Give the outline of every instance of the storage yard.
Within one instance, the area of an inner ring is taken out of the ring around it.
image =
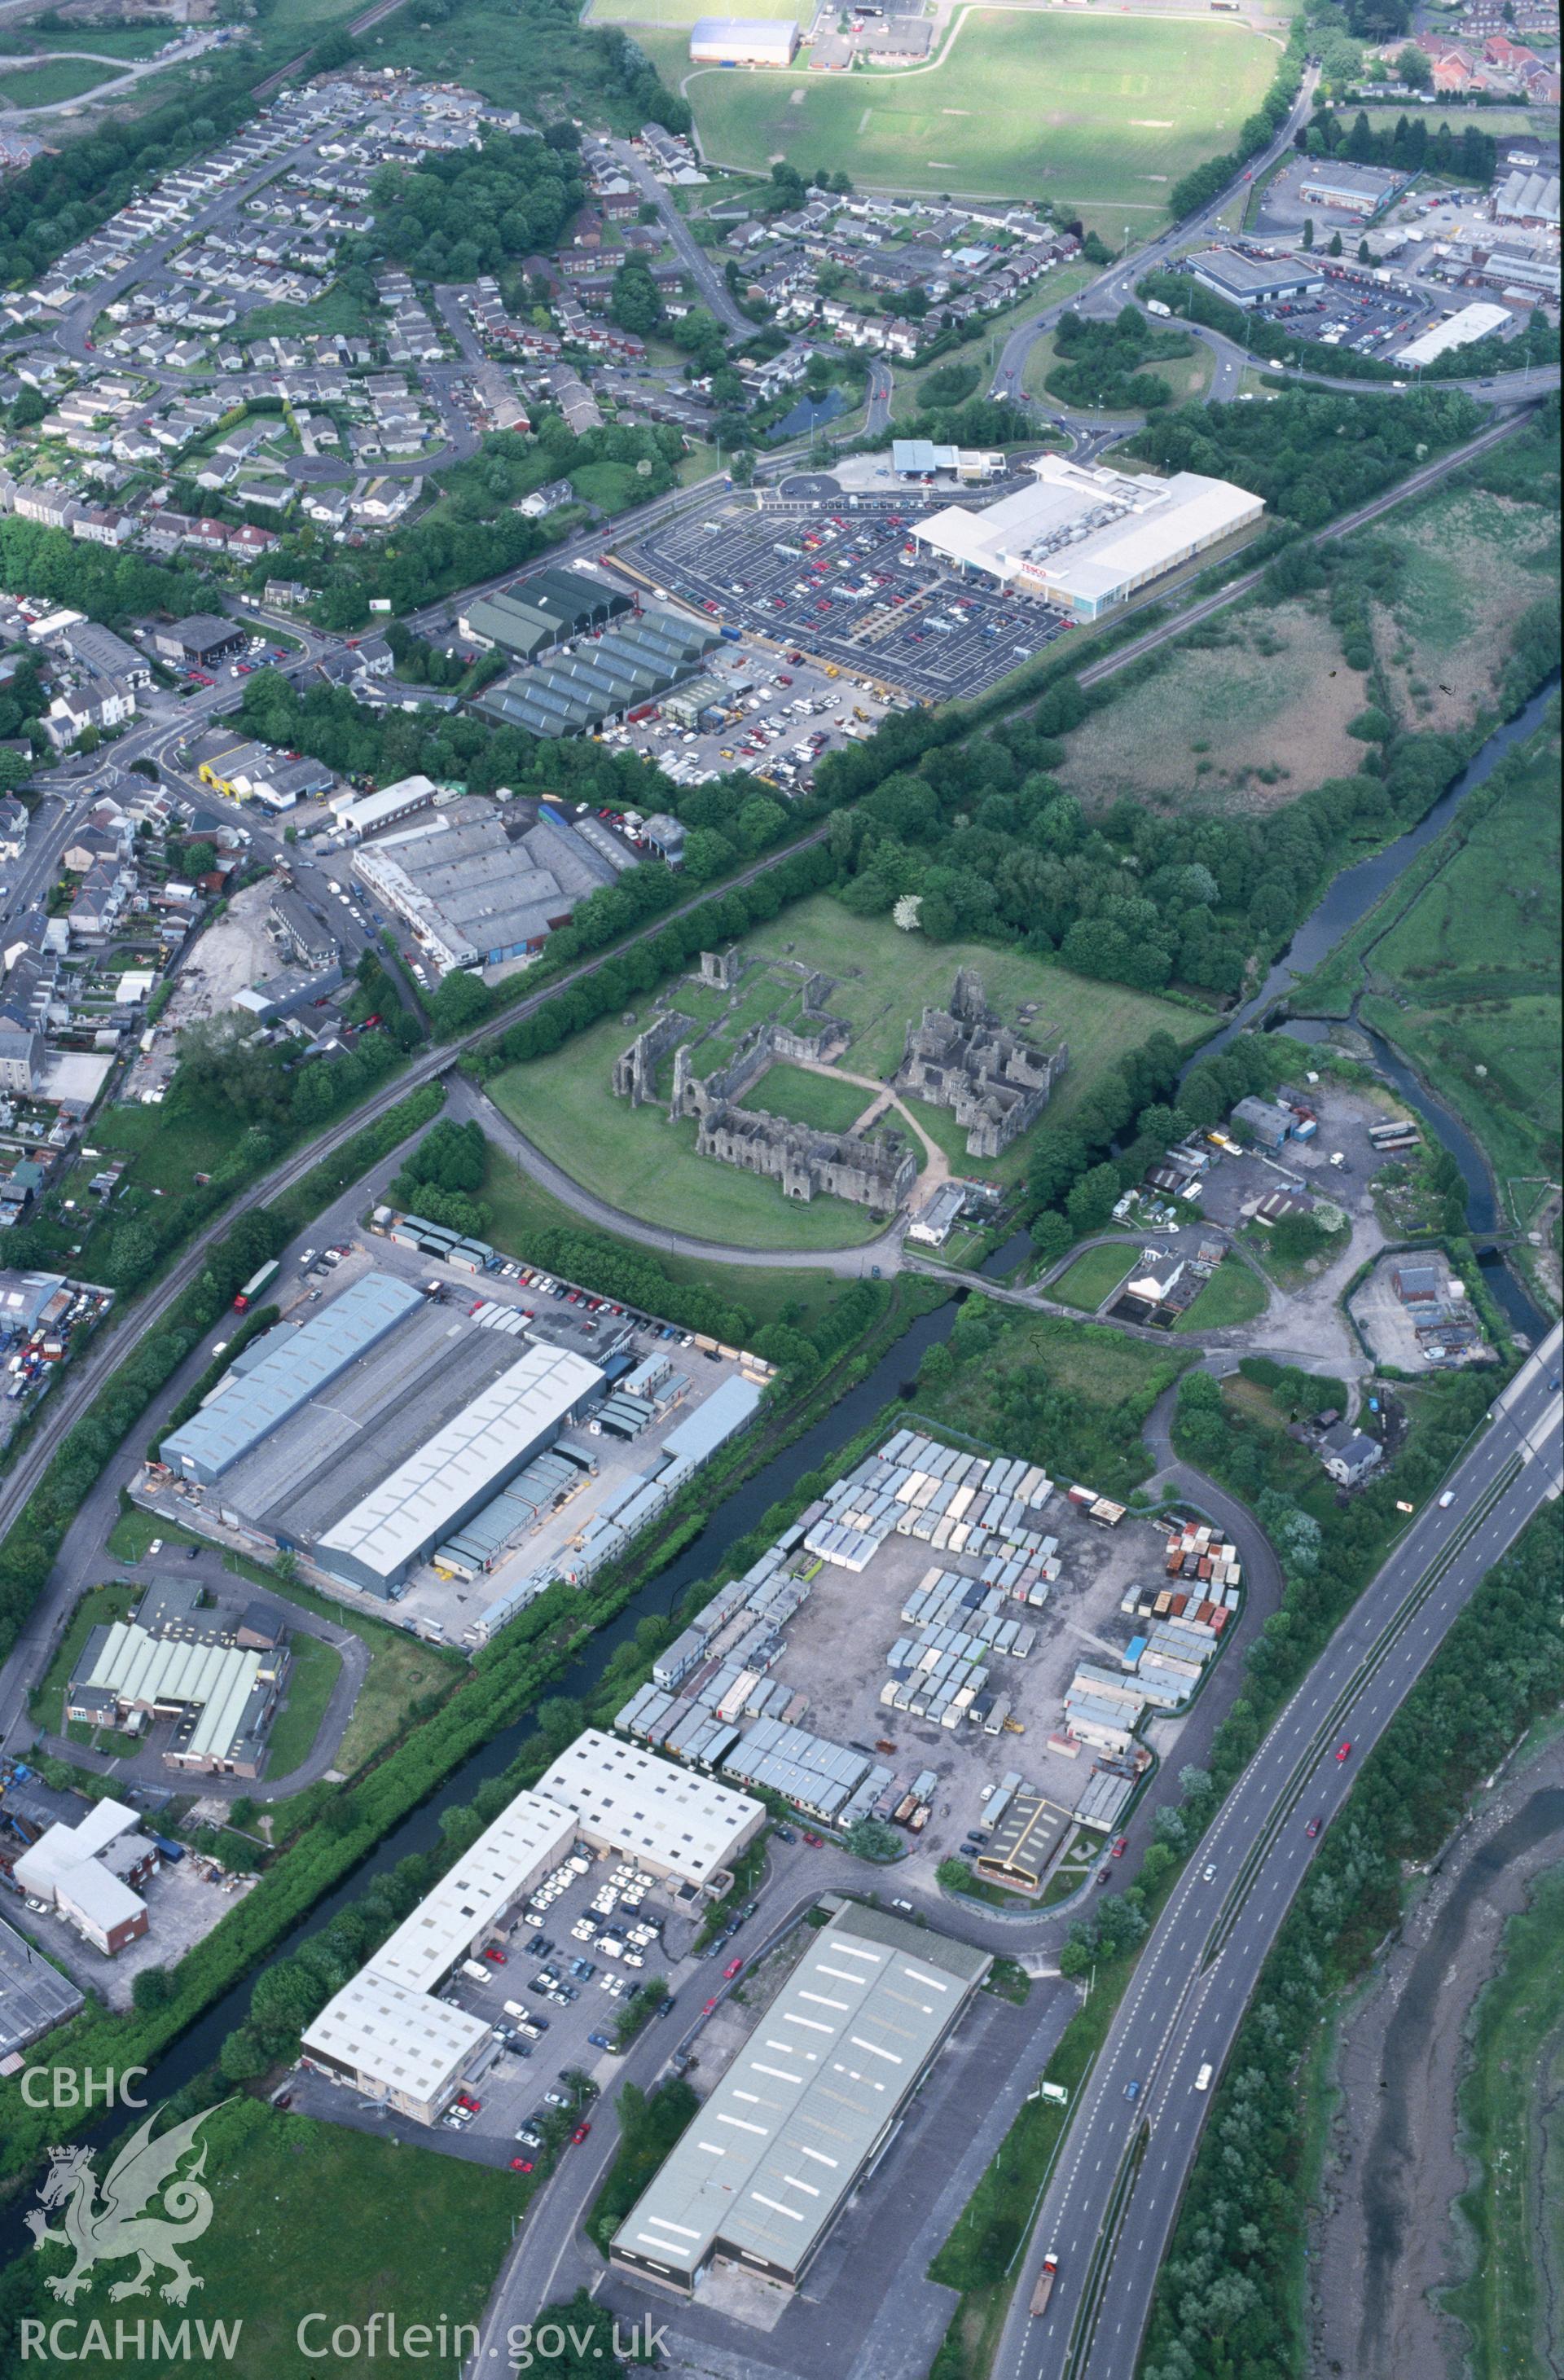
[[[151,1509],[226,1544],[293,1553],[313,1583],[338,1598],[363,1597],[419,1634],[476,1647],[557,1579],[578,1585],[619,1553],[721,1443],[754,1417],[770,1369],[757,1359],[689,1342],[664,1326],[522,1269],[450,1232],[387,1211],[382,1241],[342,1255],[332,1275],[334,1295],[315,1313],[310,1293],[242,1355],[192,1420],[168,1436],[135,1491]]]
[[[1031,1791],[1059,1815],[1042,1858],[1007,1857],[1003,1882],[1032,1892],[1076,1823],[1105,1836],[1119,1824],[1151,1755],[1135,1732],[1143,1715],[1176,1713],[1189,1703],[1239,1606],[1242,1579],[1234,1550],[1195,1518],[1178,1529],[1135,1518],[1084,1484],[1061,1488],[1037,1465],[968,1454],[903,1429],[808,1508],[743,1578],[725,1587],[687,1631],[658,1657],[651,1680],[615,1716],[617,1728],[714,1775],[782,1794],[797,1811],[842,1832],[867,1815],[903,1825],[931,1863],[997,1824],[1008,1803]],[[998,1803],[983,1793],[1014,1759],[1025,1761]]]

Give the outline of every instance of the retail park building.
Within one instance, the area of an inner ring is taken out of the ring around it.
[[[1094,620],[1170,572],[1263,517],[1264,500],[1238,485],[1183,471],[1166,480],[1074,463],[1049,454],[1034,463],[1035,484],[976,512],[954,504],[913,526],[914,540],[958,567],[1034,595],[1081,622]]]

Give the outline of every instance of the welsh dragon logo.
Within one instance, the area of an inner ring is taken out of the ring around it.
[[[178,2172],[179,2161],[193,2146],[208,2108],[153,2139],[154,2109],[118,2153],[100,2192],[93,2167],[96,2152],[74,2146],[52,2149],[51,2167],[40,2191],[42,2210],[64,2206],[63,2228],[50,2228],[44,2212],[35,2207],[25,2217],[38,2249],[56,2244],[71,2250],[76,2261],[68,2274],[49,2277],[45,2286],[54,2296],[72,2304],[98,2264],[137,2257],[138,2270],[108,2289],[112,2301],[149,2295],[153,2275],[162,2268],[171,2275],[159,2292],[164,2300],[180,2306],[202,2282],[188,2267],[180,2250],[204,2234],[214,2212],[211,2193],[200,2183],[207,2155],[204,2143],[188,2173]],[[163,2214],[143,2211],[162,2193]]]

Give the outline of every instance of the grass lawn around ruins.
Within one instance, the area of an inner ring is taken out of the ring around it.
[[[888,1083],[901,1059],[908,1023],[950,998],[958,966],[976,967],[1000,1018],[1047,1042],[1061,1032],[1073,1060],[1049,1112],[1065,1115],[1109,1062],[1160,1028],[1191,1046],[1207,1030],[1191,1011],[1117,984],[1093,982],[1020,951],[967,943],[932,944],[881,919],[861,920],[822,893],[747,936],[739,950],[752,965],[733,993],[682,978],[664,987],[666,1002],[709,1033],[694,1056],[702,1076],[729,1061],[746,1031],[769,1016],[797,1017],[803,972],[815,967],[833,979],[828,1009],[853,1029],[842,1063],[851,1073]],[[613,1059],[657,1014],[649,1005],[637,1009],[634,1027],[607,1018],[549,1057],[507,1069],[487,1087],[500,1107],[546,1157],[614,1208],[649,1223],[740,1247],[848,1248],[874,1235],[878,1227],[867,1210],[825,1196],[805,1204],[785,1199],[774,1182],[696,1156],[694,1122],[669,1123],[662,1105],[632,1106],[611,1092]],[[873,1093],[791,1064],[771,1067],[746,1093],[746,1103],[825,1129],[843,1130],[868,1107]],[[950,1113],[911,1102],[916,1119],[959,1171],[1009,1184],[1025,1170],[1026,1135],[992,1163],[971,1160]],[[659,1095],[669,1094],[673,1056],[659,1070]]]

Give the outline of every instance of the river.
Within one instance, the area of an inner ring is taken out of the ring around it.
[[[824,1463],[885,1405],[909,1389],[926,1347],[949,1335],[958,1309],[954,1300],[915,1320],[866,1377],[815,1425],[718,1504],[701,1533],[670,1566],[644,1584],[616,1620],[598,1633],[551,1691],[581,1699],[594,1688],[610,1657],[647,1614],[666,1614],[691,1583],[712,1572],[734,1542],[747,1534],[804,1474]],[[1538,728],[1554,687],[1549,685],[1493,735],[1420,823],[1371,859],[1342,872],[1302,927],[1258,991],[1198,1054],[1208,1055],[1279,1003],[1373,905],[1504,756]],[[357,1869],[319,1905],[273,1956],[292,1947],[300,1933],[316,1932],[361,1893],[367,1878],[439,1843],[441,1813],[471,1799],[478,1786],[506,1769],[531,1726],[526,1715],[463,1763],[439,1791],[406,1817]],[[1475,1232],[1492,1231],[1496,1220],[1492,1183],[1482,1154],[1458,1120],[1437,1106],[1386,1043],[1370,1034],[1384,1073],[1460,1162],[1469,1191],[1469,1216]],[[244,2020],[254,1973],[227,1992],[179,2041],[154,2070],[154,2095],[166,2097],[213,2061],[224,2037]],[[1540,1337],[1548,1325],[1509,1269],[1496,1256],[1484,1270],[1516,1328]],[[1030,1250],[1029,1236],[1020,1232],[989,1256],[981,1269],[996,1281],[1011,1273]],[[17,2205],[0,2218],[0,2259],[6,2260],[29,2244]],[[1318,1039],[1328,1028],[1303,1021],[1290,1029]],[[116,2120],[85,2136],[101,2139],[120,2129]]]

